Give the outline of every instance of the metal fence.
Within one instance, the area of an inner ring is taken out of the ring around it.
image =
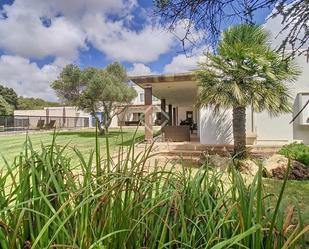
[[[15,115],[13,116],[0,116],[0,132],[18,131],[37,130],[45,130],[57,128],[69,129],[89,127],[89,117],[75,117],[53,116],[33,116]]]

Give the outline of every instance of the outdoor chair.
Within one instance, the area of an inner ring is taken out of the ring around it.
[[[140,120],[136,120],[134,121],[125,121],[125,126],[138,126],[139,125],[141,121]]]
[[[49,123],[45,125],[45,129],[51,129],[55,128],[56,120],[50,120],[50,122]]]
[[[43,129],[44,128],[45,120],[38,120],[36,128],[37,127],[39,129]]]
[[[167,126],[162,128],[162,132],[164,135],[165,142],[166,141],[177,142],[190,141],[190,126],[186,126],[184,125],[182,126]]]

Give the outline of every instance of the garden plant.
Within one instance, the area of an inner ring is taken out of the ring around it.
[[[200,169],[186,168],[177,169],[156,163],[149,167],[148,162],[153,155],[151,145],[141,152],[137,153],[134,146],[134,139],[128,148],[120,147],[117,158],[111,158],[109,150],[109,139],[106,137],[106,149],[104,157],[100,152],[97,132],[94,142],[96,151],[84,156],[78,149],[57,145],[57,133],[50,144],[42,144],[41,149],[33,149],[30,139],[25,142],[25,150],[12,162],[7,162],[0,175],[0,245],[1,249],[22,248],[40,249],[45,248],[79,248],[83,249],[128,248],[260,248],[306,248],[305,234],[309,229],[304,223],[300,213],[293,207],[283,208],[281,201],[287,181],[286,177],[278,197],[269,195],[263,185],[261,168],[250,184],[246,184],[244,178],[231,166],[228,174],[209,168],[207,161]],[[71,156],[67,156],[67,150],[74,150],[74,157],[79,158],[79,164],[72,163]]]

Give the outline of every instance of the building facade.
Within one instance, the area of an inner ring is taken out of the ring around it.
[[[184,119],[197,128],[197,135],[200,143],[205,144],[231,144],[233,140],[232,127],[232,114],[230,109],[222,110],[218,113],[214,113],[211,107],[198,109],[194,108],[196,98],[198,91],[198,86],[193,72],[179,74],[169,75],[135,76],[130,79],[145,90],[145,96],[155,95],[161,102],[161,108],[163,112],[167,112],[167,116],[170,121],[168,125],[176,127],[180,125]],[[274,117],[265,112],[257,113],[252,111],[251,107],[247,107],[246,118],[247,141],[252,144],[279,145],[294,142],[294,141],[309,144],[309,104],[304,108],[305,104],[309,101],[309,67],[307,55],[297,56],[296,61],[300,68],[302,73],[296,82],[288,86],[290,90],[291,101],[293,105],[292,112]],[[151,119],[146,122],[146,136],[150,141],[153,134],[149,131],[152,126]],[[303,110],[293,123],[291,122],[293,118],[302,108]],[[152,105],[152,99],[145,99],[145,105]],[[148,116],[154,115],[150,112]]]

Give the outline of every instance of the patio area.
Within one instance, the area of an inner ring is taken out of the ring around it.
[[[145,138],[148,142],[153,140],[153,113],[155,110],[152,101],[152,95],[161,100],[161,111],[158,118],[161,125],[161,129],[163,134],[162,139],[169,142],[199,142],[199,129],[198,125],[199,121],[199,113],[194,107],[195,100],[198,88],[194,73],[185,73],[187,74],[182,74],[154,76],[141,76],[131,77],[131,80],[136,84],[144,89],[145,93],[145,117],[144,121],[145,127]]]

